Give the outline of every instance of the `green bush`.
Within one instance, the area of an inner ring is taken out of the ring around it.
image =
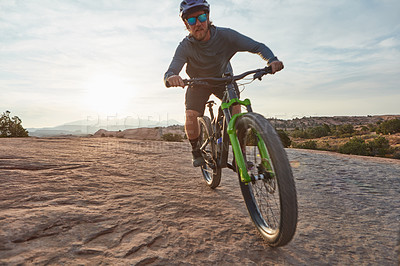
[[[312,140],[308,141],[307,141],[303,143],[294,143],[293,146],[294,148],[305,149],[317,149],[317,142]]]
[[[395,159],[400,159],[400,151],[396,151],[393,156],[392,158]]]
[[[162,135],[162,140],[166,141],[177,142],[181,142],[183,139],[183,137],[179,134],[167,133]]]
[[[294,138],[301,138],[305,139],[309,138],[308,133],[306,131],[297,129],[295,130],[292,132],[291,131],[291,136]]]
[[[363,155],[369,155],[369,149],[367,144],[363,139],[359,138],[355,137],[357,138],[353,138],[348,142],[344,144],[344,145],[339,148],[339,152],[342,153],[346,154]]]
[[[282,143],[285,148],[289,147],[291,145],[291,141],[289,137],[286,133],[285,131],[281,130],[277,130],[277,134],[278,134]]]
[[[370,155],[377,156],[384,156],[384,155],[393,153],[393,151],[390,146],[389,142],[385,137],[381,136],[367,143],[370,151]]]
[[[377,128],[377,125],[375,124],[368,124],[367,126],[370,132],[376,132]]]
[[[377,133],[381,133],[386,135],[388,134],[392,134],[399,133],[400,131],[400,119],[392,119],[390,120],[385,121],[381,123],[380,123],[376,131]]]
[[[258,137],[256,135],[255,131],[251,130],[253,131],[248,132],[248,134],[246,136],[246,145],[249,146],[257,146],[258,141]]]
[[[355,132],[354,127],[353,125],[349,124],[344,124],[346,125],[342,125],[336,126],[335,133],[336,136],[344,137],[347,136],[353,136],[351,135]]]
[[[320,138],[325,136],[329,136],[331,133],[331,128],[329,127],[330,126],[325,124],[321,126],[312,127],[305,129],[307,130],[302,130],[296,129],[293,131],[292,131],[290,135],[295,138],[301,138],[305,139]]]
[[[320,138],[326,136],[327,136],[330,134],[330,130],[329,126],[325,125],[324,126],[320,126],[309,128],[306,131],[309,138]]]

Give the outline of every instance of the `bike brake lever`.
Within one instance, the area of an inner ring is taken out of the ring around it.
[[[253,77],[253,80],[258,79],[261,81],[263,76],[268,73],[265,71],[260,71],[256,73],[255,73]]]
[[[263,76],[267,74],[270,74],[272,70],[271,66],[267,67],[266,67],[262,69],[256,73],[254,74],[253,79],[253,80],[258,79],[261,81]]]

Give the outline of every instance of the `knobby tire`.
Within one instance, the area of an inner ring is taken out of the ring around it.
[[[261,115],[254,113],[247,113],[238,118],[236,125],[236,130],[239,141],[242,147],[242,152],[246,162],[249,174],[256,172],[256,174],[263,171],[263,167],[256,169],[257,165],[261,165],[261,156],[257,144],[251,143],[249,135],[257,139],[261,138],[265,144],[270,160],[272,171],[276,176],[268,179],[254,181],[247,184],[240,181],[240,174],[239,181],[243,197],[250,216],[258,231],[268,245],[275,247],[283,246],[290,242],[294,235],[296,230],[297,220],[297,199],[294,179],[286,153],[276,132],[269,122]],[[249,162],[249,160],[254,160],[254,162]],[[247,151],[243,152],[246,148],[247,145]],[[253,154],[250,150],[253,149]]]

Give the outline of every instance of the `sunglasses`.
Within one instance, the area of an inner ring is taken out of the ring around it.
[[[207,19],[207,14],[205,13],[203,14],[202,14],[196,17],[191,17],[187,19],[188,24],[191,26],[195,25],[196,24],[196,20],[197,20],[201,23],[205,22]]]

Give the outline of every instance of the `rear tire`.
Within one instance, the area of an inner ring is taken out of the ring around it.
[[[294,235],[296,230],[297,220],[297,198],[294,180],[290,165],[285,151],[277,134],[267,119],[258,114],[252,113],[247,113],[238,118],[235,126],[238,138],[242,148],[243,155],[247,164],[247,170],[249,175],[258,175],[263,174],[268,177],[262,180],[253,181],[248,184],[241,182],[239,174],[239,181],[243,197],[250,216],[257,229],[267,244],[274,247],[283,246],[290,242]],[[265,144],[269,159],[263,157],[257,142],[261,139]],[[269,167],[270,171],[265,170]]]
[[[201,166],[201,169],[204,179],[209,187],[214,189],[220,184],[221,176],[221,169],[217,163],[217,143],[215,138],[214,138],[210,119],[205,116],[198,118],[199,123],[200,127],[200,135],[199,139],[200,147],[203,157],[206,162],[204,166]]]

